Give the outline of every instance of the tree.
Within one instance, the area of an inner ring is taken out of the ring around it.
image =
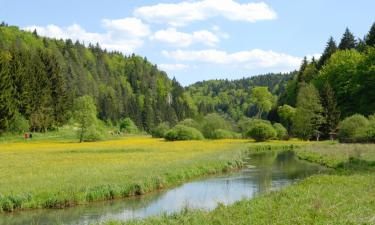
[[[93,98],[90,96],[83,96],[78,98],[74,101],[73,112],[73,119],[78,123],[79,127],[78,133],[79,141],[80,142],[81,142],[85,140],[85,135],[88,133],[89,129],[94,129],[97,124],[97,118],[96,116],[97,112],[95,104]]]
[[[327,82],[325,82],[322,93],[322,105],[324,109],[324,112],[325,122],[322,126],[322,133],[327,136],[331,133],[335,132],[336,129],[340,120],[340,111],[337,106],[337,102],[330,84]]]
[[[322,68],[325,64],[327,60],[331,57],[331,55],[337,51],[337,46],[335,40],[332,38],[334,37],[330,37],[327,43],[323,53],[319,60],[318,65],[318,69]]]
[[[281,123],[286,127],[289,132],[291,132],[292,124],[296,111],[297,110],[293,107],[285,104],[281,106],[279,106],[277,111],[279,116],[281,120]]]
[[[251,100],[256,106],[258,110],[257,114],[257,118],[261,118],[262,113],[265,112],[269,112],[274,104],[275,104],[276,100],[275,96],[274,96],[269,92],[267,87],[254,87],[251,92]]]
[[[9,63],[11,59],[11,55],[7,52],[3,53],[0,52],[0,108],[0,133],[8,128],[9,122],[14,116],[16,112],[16,105],[14,99],[14,89],[13,82],[11,78],[10,69],[10,65]]]
[[[302,139],[307,140],[314,136],[319,140],[320,133],[319,129],[321,125],[324,121],[322,114],[323,112],[323,108],[320,101],[318,92],[312,84],[308,84],[302,83],[300,90],[297,97],[296,111],[296,115],[294,116],[293,125],[293,129],[295,134]]]
[[[356,48],[357,43],[355,38],[353,34],[352,34],[348,28],[347,27],[343,35],[339,45],[338,48],[341,50],[347,50]]]
[[[365,43],[370,46],[375,46],[375,22],[374,22],[371,27],[369,32],[366,36]]]

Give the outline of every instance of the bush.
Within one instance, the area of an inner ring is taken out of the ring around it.
[[[200,140],[204,139],[202,133],[198,130],[194,128],[185,126],[183,125],[177,125],[174,127],[166,133],[165,138],[165,139],[169,141],[184,140]]]
[[[202,127],[199,123],[194,120],[190,118],[186,118],[188,119],[185,119],[179,122],[178,124],[183,125],[185,126],[194,128],[201,131],[202,129]]]
[[[87,142],[91,142],[101,140],[105,139],[104,138],[102,134],[103,133],[100,128],[99,130],[98,127],[99,126],[89,126],[83,136],[83,141]]]
[[[26,132],[28,131],[30,126],[29,121],[18,112],[17,112],[12,120],[10,121],[8,130],[13,133],[17,133],[17,134],[21,133]]]
[[[270,121],[266,120],[252,118],[244,117],[240,119],[238,123],[238,126],[241,132],[246,136],[247,132],[254,126],[258,124],[266,124],[271,125]]]
[[[282,140],[287,140],[288,138],[288,134],[287,130],[282,124],[278,123],[274,123],[273,126],[274,130],[275,128],[276,134],[277,139]]]
[[[339,125],[339,130],[338,137],[340,142],[357,142],[362,140],[360,139],[365,139],[364,134],[367,127],[369,123],[369,120],[365,117],[364,116],[359,114],[355,114],[355,115],[345,118]]]
[[[132,134],[137,133],[139,131],[137,127],[133,121],[128,117],[124,119],[122,119],[119,123],[119,128],[121,132]]]
[[[168,123],[164,122],[161,123],[151,131],[151,133],[152,137],[157,138],[164,138],[167,132],[170,128]]]
[[[221,116],[215,113],[205,115],[202,128],[202,133],[203,133],[205,138],[214,138],[215,133],[214,135],[215,130],[220,129],[231,130],[231,124],[225,119]]]
[[[249,137],[254,138],[257,142],[262,141],[268,140],[276,137],[277,134],[275,130],[272,126],[272,125],[265,123],[257,123],[248,130],[247,135]]]
[[[213,139],[233,139],[240,138],[241,136],[241,135],[235,132],[223,129],[216,129],[214,132]]]

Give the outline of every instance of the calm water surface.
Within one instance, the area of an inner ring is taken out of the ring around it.
[[[317,165],[298,160],[292,152],[283,152],[279,153],[271,153],[251,155],[246,159],[246,168],[238,172],[220,176],[206,178],[189,182],[177,187],[160,192],[138,197],[112,201],[102,202],[85,205],[64,209],[53,209],[24,211],[10,214],[0,215],[0,225],[37,224],[88,224],[111,220],[124,220],[138,218],[143,218],[152,215],[157,215],[163,212],[171,213],[180,211],[186,207],[210,210],[216,207],[218,203],[230,204],[243,198],[251,198],[260,193],[275,190],[304,178],[315,173],[322,172],[323,168]]]

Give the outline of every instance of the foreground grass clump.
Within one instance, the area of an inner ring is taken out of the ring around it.
[[[261,224],[352,224],[374,224],[375,198],[375,181],[374,176],[370,175],[336,176],[338,175],[318,175],[306,179],[299,183],[277,192],[273,192],[250,200],[243,200],[229,206],[219,206],[214,210],[210,212],[195,210],[191,211],[187,210],[178,214],[159,216],[140,221],[120,222],[108,222],[107,225],[115,225],[119,224],[134,225],[169,224],[187,224],[192,225],[213,224],[234,224],[238,225]]]
[[[59,208],[87,202],[142,194],[157,189],[177,184],[197,176],[225,171],[241,167],[241,154],[246,147],[246,140],[225,140],[209,141],[169,142],[159,139],[154,139],[147,137],[133,137],[93,143],[84,143],[38,140],[26,142],[5,142],[0,144],[0,211],[10,211],[28,208]]]

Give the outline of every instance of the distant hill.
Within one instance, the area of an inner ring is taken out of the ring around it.
[[[275,95],[279,95],[284,92],[287,82],[298,72],[294,72],[290,73],[273,73],[234,80],[212,80],[197,82],[187,87],[187,91],[189,92],[198,108],[198,113],[205,114],[212,112],[220,112],[229,114],[232,118],[237,119],[243,116],[253,116],[255,113],[253,105],[250,99],[251,89],[256,86],[266,86]]]

